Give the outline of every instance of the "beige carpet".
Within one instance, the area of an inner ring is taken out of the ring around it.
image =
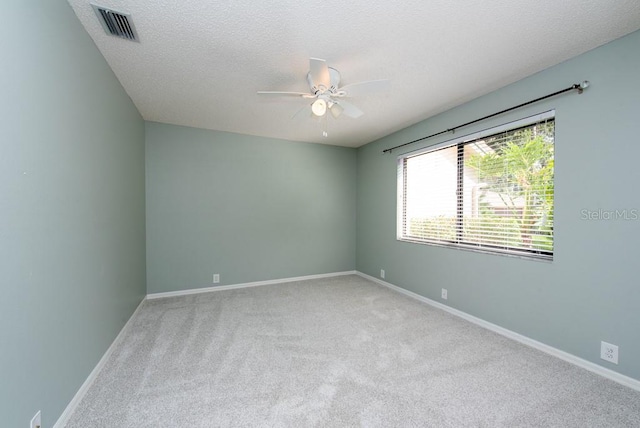
[[[147,301],[66,427],[234,427],[257,426],[282,427],[607,427],[640,427],[640,392],[634,391],[356,276],[347,276]]]

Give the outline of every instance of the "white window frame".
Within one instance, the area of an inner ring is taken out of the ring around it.
[[[480,131],[402,154],[397,157],[397,240],[404,242],[467,250],[485,253],[519,257],[529,259],[553,261],[553,254],[539,254],[531,251],[511,249],[489,249],[485,247],[457,242],[448,242],[433,240],[412,238],[404,236],[404,198],[405,182],[404,160],[408,158],[469,142],[504,132],[524,127],[555,118],[555,110],[551,110]]]

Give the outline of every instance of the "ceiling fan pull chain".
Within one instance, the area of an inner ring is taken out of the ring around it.
[[[327,116],[329,116],[325,114],[323,118],[323,137],[328,137],[327,126],[328,128],[328,123]]]

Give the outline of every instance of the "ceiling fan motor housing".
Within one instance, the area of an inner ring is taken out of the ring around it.
[[[340,72],[334,68],[330,67],[327,67],[329,71],[330,83],[331,86],[327,88],[322,85],[316,85],[312,77],[310,71],[307,75],[307,80],[312,94],[316,94],[325,92],[329,92],[333,93],[337,92],[337,91],[341,78]]]

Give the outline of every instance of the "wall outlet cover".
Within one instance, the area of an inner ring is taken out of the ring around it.
[[[213,274],[213,283],[219,283],[220,281],[220,275],[218,274]]]
[[[441,292],[441,298],[446,300],[447,298],[448,300],[448,293],[447,289],[445,289],[443,288]]]
[[[382,269],[380,271],[380,277],[383,279],[385,279],[385,271],[386,270]]]
[[[614,364],[618,364],[618,346],[602,341],[601,344],[601,352],[600,357],[604,360],[610,362]]]

